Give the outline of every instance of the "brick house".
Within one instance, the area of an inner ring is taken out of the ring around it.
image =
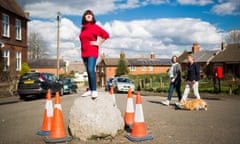
[[[9,71],[10,75],[12,76],[16,76],[21,69],[21,67],[22,63],[26,63],[28,62],[27,55],[28,48],[27,43],[27,23],[29,20],[29,13],[25,13],[20,7],[15,0],[0,0],[0,39],[1,45],[0,52],[1,56],[0,56],[3,66],[3,71]]]
[[[154,53],[152,53],[150,57],[151,58],[126,58],[127,64],[128,64],[129,72],[130,75],[151,74],[153,74],[166,73],[168,69],[169,69],[171,65],[171,61],[170,59],[156,58]],[[110,78],[115,76],[115,72],[117,68],[118,63],[120,59],[121,58],[105,58],[104,54],[101,58],[100,62],[97,64],[96,69],[97,80],[97,84],[101,86],[105,86],[107,80]],[[121,55],[125,57],[125,53],[123,52],[121,52],[120,57]]]
[[[57,60],[55,59],[39,59],[35,60],[29,60],[29,62],[28,63],[31,70],[32,71],[42,72],[46,72],[54,74],[56,77],[57,73],[57,65],[56,67],[57,63]],[[65,72],[65,63],[63,59],[60,59],[59,62],[59,74],[64,74]]]
[[[214,68],[218,66],[222,67],[224,76],[225,75],[227,74],[231,74],[235,77],[236,77],[240,78],[240,43],[230,44],[226,44],[222,43],[222,47],[221,50],[218,55],[217,55],[212,59],[210,63],[212,72],[212,76],[214,74],[213,72]]]
[[[200,66],[201,76],[205,76],[204,75],[208,76],[212,75],[212,73],[211,66],[209,65],[211,61],[220,51],[218,50],[201,50],[200,52],[200,47],[198,43],[193,43],[192,50],[193,51],[184,51],[178,58],[178,60],[182,67],[182,71],[186,71],[186,67],[188,62],[187,61],[187,56],[190,54],[192,54],[194,58],[196,63]]]
[[[82,73],[86,72],[85,66],[83,62],[79,62],[76,61],[72,62],[66,62],[66,72],[69,73],[73,71],[73,72],[78,73]]]

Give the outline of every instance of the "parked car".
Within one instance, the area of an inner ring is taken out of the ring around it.
[[[68,78],[63,78],[65,79],[61,79],[62,83],[63,83],[64,93],[65,94],[66,93],[70,94],[75,93],[77,93],[78,86],[76,84],[73,80],[74,79]]]
[[[112,82],[114,78],[109,78],[107,81],[105,91],[109,91],[112,86]]]
[[[133,93],[135,91],[135,87],[133,83],[130,79],[122,77],[116,77],[115,79],[114,77],[112,84],[113,82],[112,86],[113,85],[115,92],[127,92],[130,87],[132,90]]]
[[[60,95],[63,95],[64,93],[63,86],[62,82],[58,81],[54,75],[50,73],[34,72],[30,72],[32,73],[26,73],[20,77],[20,79],[18,85],[18,89],[17,91],[21,99],[25,99],[26,97],[30,95],[45,96],[48,90],[49,88],[53,94],[57,92],[58,91]]]

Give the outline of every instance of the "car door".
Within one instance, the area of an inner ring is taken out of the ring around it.
[[[56,79],[56,77],[52,74],[48,74],[49,80],[51,84],[51,89],[54,94],[56,92],[59,91],[59,84]]]
[[[51,90],[51,83],[48,73],[42,73],[43,79],[44,77],[44,82],[41,84],[43,84],[43,88],[47,90],[50,88]]]

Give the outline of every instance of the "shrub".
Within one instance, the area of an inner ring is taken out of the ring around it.
[[[24,75],[22,74],[26,73],[30,72],[30,68],[27,63],[23,63],[22,66],[20,73],[19,71],[20,75]]]

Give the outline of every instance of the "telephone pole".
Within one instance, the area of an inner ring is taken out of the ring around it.
[[[57,15],[57,79],[59,79],[59,52],[60,38],[60,14],[62,13],[58,12]]]

